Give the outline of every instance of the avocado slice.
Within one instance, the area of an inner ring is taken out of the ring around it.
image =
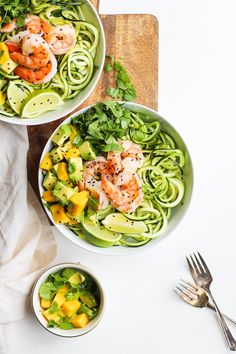
[[[55,132],[51,139],[52,142],[57,145],[61,145],[66,141],[64,140],[68,139],[72,132],[72,128],[71,128],[70,124],[64,124]]]
[[[97,307],[96,309],[91,309],[84,304],[82,302],[79,309],[77,312],[78,313],[86,313],[86,314],[90,320],[96,317],[98,311]]]
[[[64,156],[63,151],[60,147],[57,147],[53,149],[50,153],[52,159],[54,164],[56,164],[62,160],[63,160]]]
[[[45,175],[44,179],[43,180],[43,185],[46,190],[52,190],[57,181],[57,177],[50,171],[48,171]]]
[[[57,181],[55,185],[52,193],[63,205],[68,204],[68,202],[71,197],[75,192],[73,189],[67,186],[61,182],[59,181]]]
[[[77,285],[81,283],[85,280],[85,278],[81,273],[77,272],[76,271],[73,275],[72,274],[68,280],[72,285]]]
[[[89,292],[85,290],[84,290],[82,294],[80,294],[80,298],[81,300],[87,307],[92,308],[96,306],[97,306],[97,302],[94,296]]]
[[[82,158],[85,160],[92,160],[96,159],[96,155],[89,141],[88,142],[87,140],[83,142],[82,145],[79,146],[80,153]]]
[[[81,180],[82,178],[82,168],[83,170],[82,158],[78,157],[73,157],[69,159],[69,168],[68,166],[69,173],[69,177],[72,182],[77,182]]]
[[[7,74],[10,74],[17,66],[17,64],[11,59],[8,60],[8,61],[0,66],[2,70],[3,69]]]

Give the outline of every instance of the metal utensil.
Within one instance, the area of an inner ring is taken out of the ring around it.
[[[215,308],[218,319],[228,345],[230,350],[235,351],[236,351],[236,342],[227,325],[218,307],[210,290],[210,286],[213,280],[212,276],[204,260],[200,254],[198,252],[198,256],[195,255],[191,256],[190,254],[190,259],[186,257],[190,272],[196,284],[197,285],[205,290],[209,296]]]
[[[174,290],[179,297],[186,302],[192,306],[201,308],[206,307],[212,310],[216,311],[214,306],[209,302],[209,298],[205,290],[194,284],[188,281],[184,280],[181,279],[181,281],[178,286]],[[235,324],[236,324],[236,321],[228,316],[222,313],[223,317],[228,320]]]

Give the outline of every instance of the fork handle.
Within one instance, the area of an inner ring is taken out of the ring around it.
[[[214,305],[217,316],[226,340],[230,350],[235,351],[236,351],[236,342],[227,325],[217,305],[211,292],[208,288],[204,288],[204,289],[208,294]]]
[[[223,313],[222,312],[222,316],[227,320],[231,322],[236,325],[236,320],[235,320]],[[207,307],[211,309],[212,310],[216,311],[215,307],[211,304],[209,303],[207,303]]]

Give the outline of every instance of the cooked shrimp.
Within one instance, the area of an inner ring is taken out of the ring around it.
[[[0,32],[5,33],[9,33],[13,31],[17,28],[16,19],[15,17],[11,22],[6,24],[1,28]]]
[[[106,194],[109,198],[112,205],[117,209],[122,212],[133,212],[141,203],[143,195],[142,191],[141,182],[137,174],[131,174],[130,178],[128,178],[121,184],[119,179],[119,183],[117,183],[117,177],[114,177],[110,174],[108,168],[102,176],[101,183],[102,187]]]
[[[36,34],[42,34],[42,24],[41,20],[38,16],[34,15],[28,14],[24,22],[24,26],[28,29],[30,33]],[[14,30],[18,28],[17,23],[17,19],[15,18],[9,23],[3,26],[0,32],[7,33],[13,32]]]
[[[51,26],[48,22],[44,21],[42,21],[42,27],[44,32],[43,36],[46,41],[48,44],[53,54],[58,55],[66,53],[69,50],[75,46],[76,40],[76,32],[73,26],[68,24],[59,26]]]
[[[29,14],[26,18],[25,21],[25,26],[29,31],[30,33],[35,34],[42,34],[42,22],[40,18],[38,16]]]
[[[21,42],[22,48],[21,46],[22,53],[14,52],[10,54],[11,59],[21,66],[16,66],[15,74],[19,76],[23,79],[31,83],[37,84],[41,83],[45,83],[51,80],[52,77],[56,74],[57,70],[57,62],[54,56],[51,52],[46,42],[39,35],[33,34],[25,34],[13,39],[17,44],[17,40]]]
[[[86,189],[90,191],[91,195],[95,197],[99,202],[98,209],[103,209],[107,207],[109,203],[109,200],[106,195],[102,188],[100,178],[103,172],[107,167],[107,163],[103,157],[99,157],[95,160],[90,162],[85,163],[85,169],[83,173],[82,181],[80,183],[80,188],[81,190]]]
[[[118,143],[125,149],[121,153],[117,153],[109,152],[107,156],[108,160],[108,168],[110,169],[111,173],[116,173],[116,174],[123,170],[126,171],[130,172],[130,174],[135,173],[137,169],[141,167],[143,163],[144,159],[143,154],[141,150],[137,144],[135,144],[131,141],[121,141]]]
[[[22,53],[16,52],[11,53],[10,56],[13,61],[20,65],[27,67],[27,68],[38,69],[42,67],[45,67],[49,61],[50,55],[50,51],[48,46],[46,43],[40,36],[34,34],[27,36],[27,35],[23,37],[22,42]]]
[[[121,154],[119,153],[116,154],[110,151],[107,155],[108,165],[108,169],[109,169],[111,173],[119,173],[121,170],[122,169]]]

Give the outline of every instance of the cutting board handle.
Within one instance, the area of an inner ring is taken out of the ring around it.
[[[99,10],[99,0],[90,0],[91,2],[97,10],[98,12]]]

